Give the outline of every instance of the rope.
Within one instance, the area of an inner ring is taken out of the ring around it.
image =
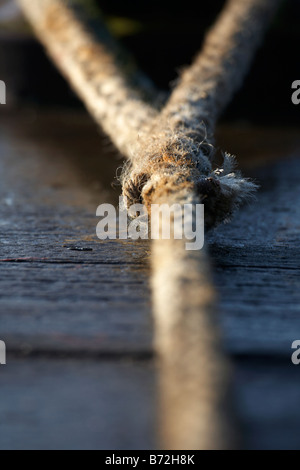
[[[202,51],[191,66],[186,69],[161,112],[144,101],[143,95],[128,78],[128,70],[124,71],[118,61],[118,46],[104,34],[102,38],[95,38],[74,12],[70,5],[61,0],[18,0],[36,32],[57,65],[83,100],[96,120],[110,136],[114,143],[128,159],[122,178],[124,196],[128,197],[128,203],[143,202],[151,212],[151,204],[172,203],[205,203],[205,222],[208,229],[230,218],[235,209],[252,196],[256,186],[235,170],[235,159],[230,155],[225,153],[223,167],[213,169],[214,143],[213,134],[218,117],[241,83],[263,34],[279,0],[229,0],[215,25],[208,34]],[[185,246],[186,240],[160,240],[152,242],[152,290],[155,325],[155,347],[160,358],[161,412],[161,446],[172,449],[226,449],[235,447],[233,428],[228,412],[229,370],[227,361],[222,349],[216,316],[217,306],[216,294],[212,282],[208,258],[204,251],[186,251]],[[147,89],[153,97],[153,88],[144,78],[135,81]],[[133,76],[140,77],[140,73],[135,70]],[[180,222],[173,220],[173,229]]]
[[[141,201],[150,209],[154,194],[164,192],[176,192],[179,186],[189,187],[205,205],[207,228],[211,228],[230,218],[235,210],[243,203],[251,198],[256,189],[256,185],[243,177],[236,169],[235,158],[225,152],[223,166],[213,171],[214,143],[214,132],[217,119],[240,85],[243,79],[270,19],[276,8],[279,0],[229,0],[218,20],[206,37],[203,49],[194,62],[183,74],[166,105],[153,124],[149,135],[136,144],[131,166],[125,169],[123,177],[123,193],[127,196],[129,205]]]

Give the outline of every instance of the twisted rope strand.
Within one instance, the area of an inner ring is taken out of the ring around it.
[[[133,86],[133,82],[144,86],[148,95],[152,97],[157,95],[150,81],[139,72],[129,60],[124,64],[124,52],[108,33],[104,25],[99,21],[96,35],[91,31],[78,15],[83,16],[87,13],[83,10],[77,13],[70,0],[18,0],[36,34],[45,47],[54,62],[81,98],[96,121],[111,138],[118,149],[130,159],[132,148],[132,143],[147,133],[152,121],[158,114],[155,107],[146,103],[143,98],[143,91]]]
[[[138,201],[143,201],[150,211],[154,193],[177,191],[178,186],[187,186],[197,194],[199,199],[206,207],[206,225],[208,229],[228,220],[240,205],[251,198],[257,187],[254,183],[244,178],[236,168],[235,158],[226,152],[223,166],[213,171],[214,141],[213,135],[217,119],[240,85],[245,74],[249,67],[255,51],[260,43],[264,32],[280,0],[229,0],[219,18],[206,37],[203,49],[194,62],[183,74],[165,107],[152,124],[151,133],[136,145],[131,167],[123,173],[123,192],[127,197],[129,205]]]
[[[243,78],[268,22],[279,0],[229,0],[215,25],[207,36],[202,53],[197,57],[193,65],[185,71],[162,113],[144,103],[139,92],[130,85],[117,63],[114,51],[92,37],[62,0],[19,0],[27,16],[55,62],[82,98],[90,111],[130,162],[123,174],[123,194],[128,197],[129,203],[144,202],[151,212],[151,204],[179,204],[204,202],[206,207],[205,221],[208,229],[227,219],[242,202],[251,196],[256,186],[236,172],[234,160],[227,154],[222,168],[212,170],[213,134],[217,119]],[[208,258],[204,251],[185,251],[185,240],[160,240],[152,241],[152,292],[155,323],[155,347],[161,359],[162,446],[175,449],[225,449],[234,447],[231,421],[227,413],[229,373],[227,360],[222,352],[216,316],[216,293],[212,284]],[[173,229],[178,222],[173,220]]]

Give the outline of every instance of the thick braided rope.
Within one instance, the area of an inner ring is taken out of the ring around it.
[[[252,196],[256,188],[255,184],[244,178],[235,169],[235,158],[228,154],[224,155],[224,166],[213,171],[214,140],[213,135],[217,119],[241,83],[272,15],[275,11],[279,0],[229,0],[219,19],[208,34],[202,51],[191,66],[186,69],[161,114],[154,121],[150,135],[134,145],[132,165],[125,169],[123,180],[123,192],[130,204],[143,201],[150,210],[154,192],[177,191],[178,186],[189,186],[206,206],[206,219],[207,229],[230,218],[235,209]]]
[[[157,93],[150,81],[136,68],[130,59],[108,33],[104,25],[99,20],[95,34],[90,29],[85,17],[87,11],[73,8],[71,0],[18,0],[21,6],[34,29],[35,33],[45,46],[49,54],[57,66],[83,101],[91,114],[109,136],[120,151],[130,159],[132,148],[132,143],[137,140],[138,135],[142,138],[144,134],[148,133],[152,120],[158,115],[153,103],[157,97]],[[143,99],[145,93],[152,98],[152,106],[148,104]],[[137,86],[143,87],[142,92]]]
[[[62,0],[19,0],[38,35],[49,51],[53,59],[85,102],[89,110],[131,162],[124,174],[124,192],[131,202],[144,201],[150,207],[152,203],[206,203],[206,221],[209,228],[225,219],[253,191],[254,186],[234,171],[234,165],[230,156],[226,156],[223,168],[212,171],[213,141],[212,135],[216,119],[242,78],[270,14],[275,8],[277,0],[231,0],[208,38],[203,52],[191,68],[186,71],[161,114],[141,100],[140,94],[130,86],[126,77],[117,64],[113,52],[90,35]],[[153,245],[152,267],[153,271],[152,284],[154,313],[156,325],[155,334],[156,349],[161,358],[161,375],[162,435],[166,448],[181,449],[217,449],[233,447],[232,433],[226,410],[228,387],[228,365],[220,346],[220,338],[217,327],[215,290],[212,285],[208,260],[204,251],[186,252],[184,240],[154,240]],[[255,30],[242,42],[243,36],[255,19]]]
[[[203,450],[222,449],[233,449],[236,445],[235,427],[232,420],[230,387],[231,377],[229,364],[223,350],[217,315],[217,296],[213,285],[209,259],[205,250],[187,251],[185,246],[188,240],[184,239],[153,240],[151,261],[152,269],[152,279],[153,305],[155,325],[155,349],[160,358],[159,393],[160,442],[164,449],[199,449]],[[186,187],[170,194],[167,200],[169,205],[197,204],[198,197]],[[155,193],[154,203],[161,204],[166,202],[166,194]],[[177,230],[183,222],[181,218],[173,217],[171,230]]]

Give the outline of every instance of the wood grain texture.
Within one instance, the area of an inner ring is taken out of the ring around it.
[[[5,175],[0,190],[2,203],[0,210],[1,238],[0,257],[1,281],[1,335],[6,338],[8,348],[16,353],[26,351],[31,353],[50,350],[63,353],[83,351],[87,354],[150,354],[152,348],[150,308],[147,296],[148,290],[147,266],[148,250],[146,245],[112,241],[102,242],[97,240],[95,232],[98,220],[95,215],[97,206],[102,202],[114,202],[107,189],[102,187],[101,178],[105,180],[107,171],[97,180],[98,174],[90,184],[96,190],[89,191],[90,177],[86,176],[87,183],[81,184],[84,174],[76,173],[76,151],[73,162],[68,160],[68,151],[64,156],[64,149],[73,139],[70,128],[84,140],[84,124],[69,115],[69,123],[64,126],[66,133],[51,132],[59,151],[49,145],[49,136],[39,132],[38,120],[35,116],[30,127],[24,115],[16,129],[16,138],[22,139],[23,124],[31,129],[22,140],[15,140],[7,132],[8,120],[2,129],[1,139],[2,143],[1,174]],[[97,136],[87,144],[86,153],[93,152],[86,159],[96,160],[95,147],[101,145],[101,138]],[[44,122],[45,127],[51,122],[51,114]],[[77,154],[83,152],[82,144]]]
[[[0,374],[0,449],[65,450],[117,449],[130,450],[155,448],[154,433],[155,428],[154,371],[152,365],[129,362],[100,362],[81,360],[64,360],[29,359],[11,361],[9,366]],[[148,406],[143,406],[146,400]]]
[[[223,227],[209,238],[210,247],[215,263],[215,278],[219,289],[223,311],[223,322],[229,351],[243,353],[290,355],[290,345],[300,334],[300,293],[299,289],[300,257],[299,247],[300,237],[300,200],[299,179],[300,171],[299,152],[294,152],[284,160],[255,172],[261,185],[261,190],[255,203],[249,207],[245,207],[230,225]]]
[[[1,113],[0,146],[0,337],[8,344],[8,365],[0,369],[0,448],[148,448],[155,446],[155,370],[152,358],[152,322],[148,289],[149,269],[149,247],[147,243],[109,241],[101,242],[95,238],[96,208],[101,202],[117,202],[118,190],[114,192],[110,186],[120,163],[85,114],[62,111],[58,114],[33,110],[12,115]],[[248,143],[252,149],[261,142],[261,133],[248,127],[247,136],[239,144],[244,166],[250,176],[255,176],[262,186],[256,203],[243,209],[229,225],[221,227],[206,239],[214,265],[214,275],[220,298],[221,318],[227,349],[235,367],[235,399],[243,448],[299,448],[300,441],[298,408],[300,380],[298,370],[290,361],[292,341],[300,338],[299,304],[299,210],[300,146],[295,138],[295,149],[278,156],[279,135],[275,129],[276,161],[263,167],[252,161]],[[74,430],[75,420],[83,422],[81,431]],[[223,130],[223,140],[237,130]],[[272,141],[269,129],[270,145],[267,152],[269,161]],[[291,133],[282,131],[282,142]]]

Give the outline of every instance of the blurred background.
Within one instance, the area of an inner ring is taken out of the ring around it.
[[[145,71],[160,88],[167,89],[183,66],[189,64],[199,49],[205,33],[224,4],[224,0],[202,1],[187,0],[183,1],[157,0],[130,1],[118,0],[75,0],[84,4],[95,17],[101,12],[109,29],[133,54],[140,67]],[[300,68],[297,48],[300,38],[299,20],[300,16],[300,4],[298,0],[284,1],[258,54],[243,87],[227,110],[223,119],[234,119],[251,120],[257,123],[296,123],[299,118],[298,108],[291,103],[291,85],[294,80],[299,79]],[[81,106],[77,99],[45,55],[42,48],[31,35],[29,29],[22,20],[15,0],[0,0],[0,78],[9,83],[8,92],[10,96],[8,103],[24,102],[41,104]]]
[[[149,244],[115,240],[100,241],[95,237],[96,207],[103,202],[117,204],[121,187],[112,187],[123,161],[53,65],[23,19],[15,0],[0,0],[0,79],[7,83],[7,106],[0,106],[0,268],[0,339],[7,343],[8,363],[0,374],[0,449],[157,449],[158,414],[157,364],[153,356],[153,331],[149,285]],[[238,156],[239,165],[246,174],[257,179],[261,186],[257,201],[241,210],[231,224],[219,228],[208,241],[220,303],[221,320],[226,350],[233,364],[236,413],[243,449],[300,449],[300,372],[291,362],[291,343],[300,336],[299,242],[300,198],[299,189],[300,161],[299,106],[292,105],[292,82],[300,79],[299,47],[300,37],[300,0],[285,0],[276,16],[243,86],[223,115],[217,134],[218,146]],[[93,0],[73,0],[85,6],[96,25],[99,14],[116,38],[132,53],[138,64],[160,88],[167,90],[177,77],[182,67],[189,64],[199,49],[205,33],[224,4],[224,0]]]

